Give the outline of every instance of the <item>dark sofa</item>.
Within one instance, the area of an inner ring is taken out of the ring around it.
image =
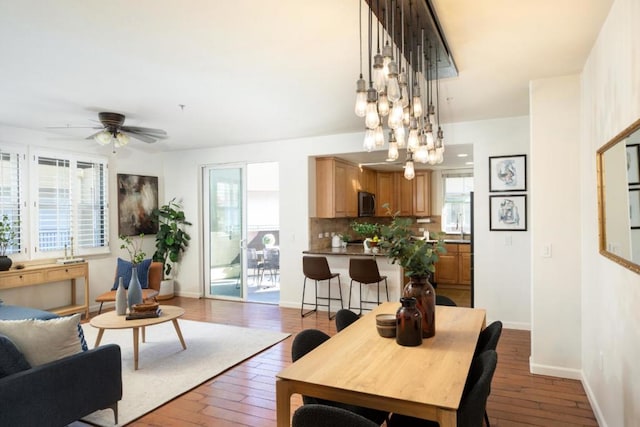
[[[79,353],[0,378],[0,426],[43,427],[61,427],[71,423],[97,410],[111,408],[114,412],[115,423],[117,424],[117,405],[122,396],[121,355],[119,346],[112,344]],[[41,312],[43,317],[51,317],[49,312]],[[14,309],[8,317],[15,317]],[[26,318],[34,318],[32,311]],[[0,305],[0,320],[3,313]]]

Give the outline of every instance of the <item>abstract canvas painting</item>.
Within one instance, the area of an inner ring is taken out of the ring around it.
[[[130,236],[138,235],[142,233],[146,235],[151,234],[156,234],[158,230],[158,224],[153,222],[152,217],[152,213],[154,209],[158,208],[158,177],[126,174],[117,174],[118,198],[118,231],[119,235]]]

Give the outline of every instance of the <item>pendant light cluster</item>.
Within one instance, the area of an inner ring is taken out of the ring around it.
[[[365,118],[364,150],[371,151],[388,143],[387,161],[397,161],[401,149],[406,149],[405,178],[410,180],[415,177],[414,161],[431,164],[442,163],[444,152],[444,137],[439,118],[439,91],[437,57],[438,51],[425,36],[425,28],[420,28],[419,19],[414,20],[411,1],[406,11],[404,1],[400,6],[396,3],[402,0],[391,0],[391,13],[388,6],[389,0],[385,0],[384,19],[388,33],[383,29],[380,21],[382,14],[378,13],[376,52],[373,54],[373,12],[370,6],[368,17],[368,47],[369,77],[368,86],[362,75],[362,0],[360,0],[360,77],[356,82],[355,115]],[[394,40],[393,36],[398,34],[394,29],[398,12],[401,26],[399,33],[401,40]],[[389,140],[385,141],[385,124]]]

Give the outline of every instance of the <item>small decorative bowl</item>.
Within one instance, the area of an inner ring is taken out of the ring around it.
[[[376,324],[377,330],[380,336],[388,338],[392,338],[396,336],[396,318],[395,314],[377,314],[376,317]]]
[[[134,312],[142,312],[153,311],[157,310],[159,306],[159,302],[152,302],[154,303],[149,303],[133,304],[132,308]]]

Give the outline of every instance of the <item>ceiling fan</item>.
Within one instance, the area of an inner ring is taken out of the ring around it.
[[[168,136],[165,130],[134,126],[124,126],[125,118],[123,114],[111,112],[99,112],[99,120],[102,126],[93,128],[101,130],[91,135],[85,139],[93,139],[102,145],[107,145],[113,143],[115,147],[121,147],[128,144],[130,137],[148,143],[155,143],[159,139],[166,139]]]

